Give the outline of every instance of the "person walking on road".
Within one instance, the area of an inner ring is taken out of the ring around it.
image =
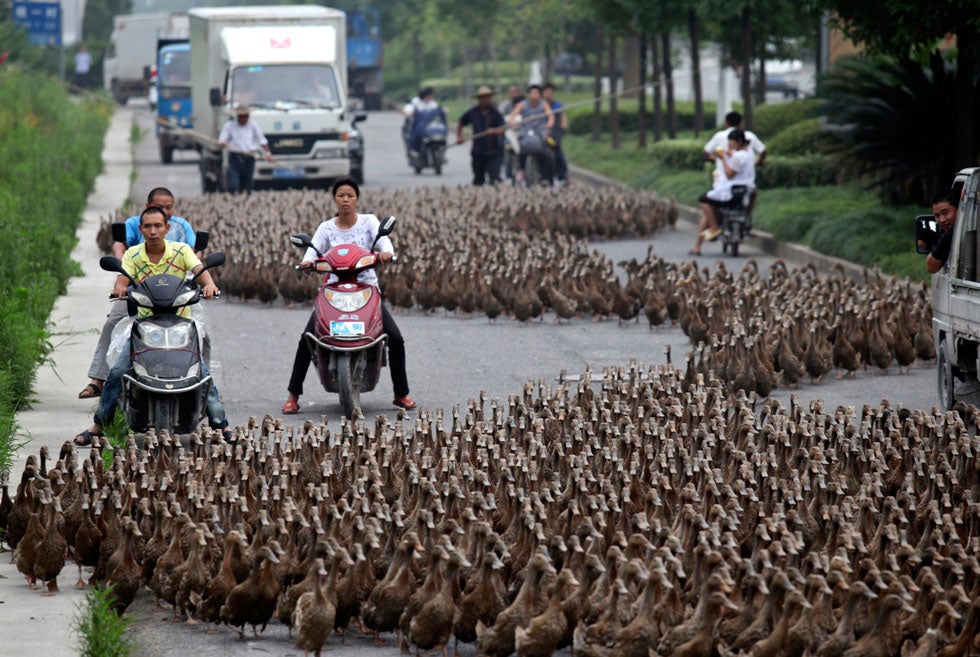
[[[223,148],[230,148],[226,178],[226,191],[233,194],[243,192],[250,194],[254,186],[255,154],[260,150],[264,151],[266,160],[273,159],[267,140],[258,124],[250,119],[250,110],[247,105],[237,104],[234,111],[234,117],[229,119],[221,131],[219,137],[219,145]]]
[[[548,140],[549,147],[553,162],[553,184],[557,187],[563,186],[567,180],[567,162],[561,144],[563,136],[568,131],[568,117],[561,102],[554,98],[555,85],[549,82],[543,86],[543,98],[550,106],[555,118]]]
[[[460,118],[457,125],[457,144],[463,144],[463,128],[468,125],[472,126],[474,136],[471,149],[471,165],[474,177],[473,184],[479,187],[487,182],[494,185],[500,181],[500,171],[503,158],[503,135],[505,123],[502,114],[492,105],[493,90],[487,86],[481,86],[474,95],[478,104],[466,111]]]

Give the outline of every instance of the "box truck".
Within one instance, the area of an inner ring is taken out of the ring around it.
[[[183,13],[152,13],[114,16],[113,29],[105,56],[103,68],[104,88],[111,92],[117,102],[124,103],[131,97],[144,97],[148,95],[152,67],[156,60],[158,39],[186,39],[188,35],[188,15]]]
[[[224,189],[228,153],[218,146],[218,135],[238,104],[250,106],[252,117],[267,137],[274,161],[257,160],[254,179],[257,188],[281,182],[328,186],[333,180],[350,174],[349,128],[353,117],[348,117],[345,13],[338,10],[316,6],[284,6],[197,8],[190,11],[192,121],[201,153],[200,174],[204,193]]]

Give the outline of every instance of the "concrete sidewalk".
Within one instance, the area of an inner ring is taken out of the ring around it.
[[[20,412],[16,418],[21,430],[20,439],[28,441],[10,472],[10,493],[13,497],[28,454],[36,454],[46,445],[55,460],[62,444],[90,424],[96,400],[78,400],[77,394],[88,380],[87,371],[108,307],[108,294],[114,276],[99,269],[96,237],[101,219],[115,212],[129,196],[132,150],[129,138],[133,116],[130,110],[116,109],[106,137],[103,153],[103,172],[97,179],[83,216],[72,258],[81,264],[84,275],[70,280],[66,294],[58,299],[50,317],[49,328],[54,349],[50,363],[39,367],[34,387],[36,399],[30,409]],[[48,657],[70,657],[78,654],[77,641],[72,625],[72,620],[85,594],[73,588],[78,571],[73,561],[68,561],[58,580],[61,593],[42,597],[38,591],[30,591],[24,578],[10,561],[8,552],[0,557],[0,626],[6,628],[0,647],[0,656],[41,655]],[[87,458],[89,449],[81,448],[80,458]]]

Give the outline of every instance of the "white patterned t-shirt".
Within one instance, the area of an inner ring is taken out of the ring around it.
[[[380,222],[375,214],[358,214],[356,223],[351,228],[344,230],[337,226],[335,217],[320,224],[313,236],[312,241],[315,248],[324,254],[331,248],[340,244],[355,244],[369,251],[380,227]],[[358,281],[378,288],[378,279],[374,269],[369,269],[358,274]],[[393,245],[388,237],[383,237],[377,242],[376,251],[394,253]],[[303,259],[305,261],[314,261],[317,256],[315,249],[308,249]],[[336,280],[335,276],[331,275],[329,282]]]

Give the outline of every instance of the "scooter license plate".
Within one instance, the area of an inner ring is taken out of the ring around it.
[[[341,321],[331,321],[330,326],[330,332],[332,336],[339,337],[355,337],[364,335],[365,331],[365,326],[364,322]]]

